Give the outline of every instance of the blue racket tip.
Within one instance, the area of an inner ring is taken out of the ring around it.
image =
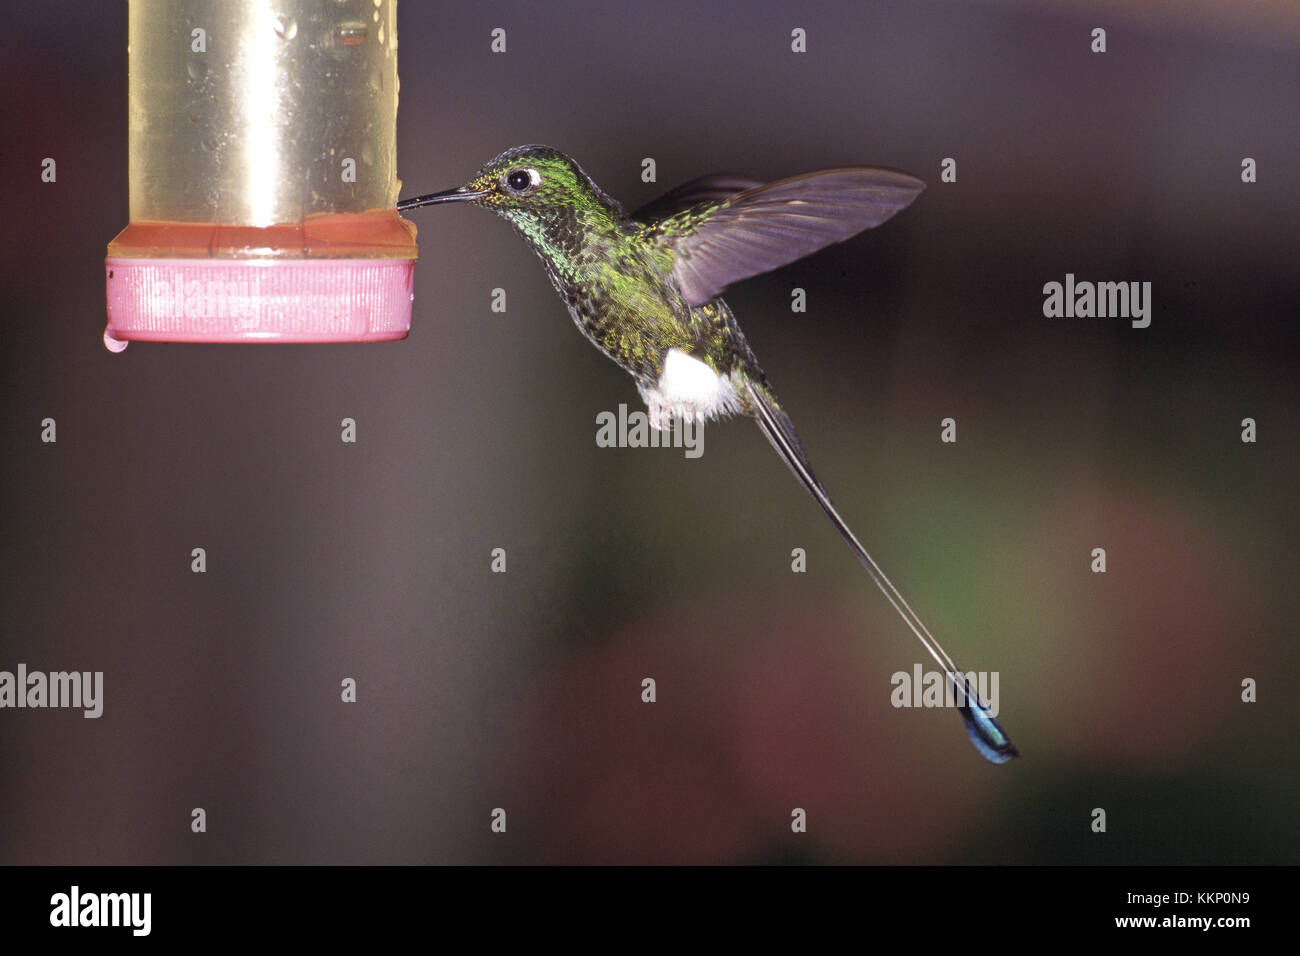
[[[972,695],[958,708],[972,742],[979,753],[986,759],[995,764],[1002,764],[1020,756],[1020,752],[1011,741],[997,720],[977,696]]]

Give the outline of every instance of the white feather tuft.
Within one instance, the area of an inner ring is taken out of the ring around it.
[[[654,389],[638,388],[648,407],[650,424],[657,429],[664,429],[673,418],[701,422],[737,413],[741,410],[742,404],[734,373],[724,376],[717,373],[702,361],[674,348],[666,354],[662,373]]]

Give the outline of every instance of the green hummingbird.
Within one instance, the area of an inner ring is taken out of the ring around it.
[[[925,187],[918,179],[896,171],[865,167],[836,168],[766,183],[729,174],[695,179],[630,214],[603,190],[567,155],[548,147],[533,145],[509,149],[487,163],[464,186],[397,202],[398,211],[439,203],[466,202],[486,207],[508,222],[539,258],[579,329],[594,345],[633,377],[654,428],[667,428],[673,419],[703,421],[741,414],[753,417],[772,446],[830,519],[866,570],[952,683],[959,712],[978,752],[998,764],[1020,755],[989,708],[836,511],[721,292],[733,282],[773,270],[882,223],[910,204]]]

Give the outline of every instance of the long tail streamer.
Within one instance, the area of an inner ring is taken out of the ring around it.
[[[969,736],[979,753],[991,762],[999,764],[1019,756],[1019,752],[968,679],[934,637],[837,512],[824,488],[815,475],[789,418],[764,389],[751,385],[749,391],[755,405],[761,430],[782,459],[821,507],[870,576],[921,643],[943,670],[956,691],[955,700]]]

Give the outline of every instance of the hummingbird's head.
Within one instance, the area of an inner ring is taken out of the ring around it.
[[[400,210],[441,202],[466,201],[489,208],[525,232],[556,219],[557,213],[563,217],[608,214],[616,218],[626,216],[620,205],[603,192],[571,158],[559,151],[546,146],[530,145],[509,149],[488,162],[464,185],[455,189],[402,201],[396,206]]]

